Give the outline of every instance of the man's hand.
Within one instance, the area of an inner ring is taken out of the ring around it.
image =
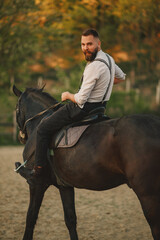
[[[61,95],[61,100],[63,101],[67,100],[71,100],[72,102],[76,103],[74,98],[74,94],[72,94],[69,92],[63,92]]]
[[[124,82],[124,80],[116,78],[114,78],[114,84],[118,84]]]

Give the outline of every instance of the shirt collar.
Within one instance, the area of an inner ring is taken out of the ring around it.
[[[95,59],[100,57],[103,51],[101,50],[100,49],[97,53],[96,57],[95,58]]]

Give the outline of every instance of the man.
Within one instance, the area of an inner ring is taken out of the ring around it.
[[[81,48],[85,56],[86,61],[88,62],[84,71],[83,75],[83,79],[80,90],[75,94],[68,92],[63,92],[61,96],[61,101],[70,100],[70,102],[59,109],[54,113],[43,121],[42,121],[38,127],[37,134],[37,139],[35,161],[35,166],[31,173],[32,176],[36,176],[40,175],[43,171],[43,169],[47,162],[47,151],[50,140],[52,136],[56,131],[69,124],[75,121],[80,120],[87,116],[89,112],[97,107],[106,106],[106,102],[110,99],[110,97],[112,90],[113,84],[121,82],[125,79],[125,75],[121,69],[116,65],[112,57],[106,55],[101,49],[101,44],[98,33],[93,29],[89,29],[82,33],[81,42]]]

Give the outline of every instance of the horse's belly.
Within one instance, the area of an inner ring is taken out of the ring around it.
[[[107,169],[98,162],[98,160],[94,162],[95,161],[85,161],[85,159],[80,159],[77,155],[77,158],[73,160],[72,161],[69,157],[65,159],[56,159],[56,170],[60,179],[64,182],[69,184],[70,185],[78,188],[82,188],[94,190],[104,190],[113,188],[122,184],[126,182],[125,181],[124,177],[121,173],[113,172],[109,169]]]
[[[93,190],[105,190],[113,188],[125,183],[125,181],[122,176],[121,176],[114,174],[113,175],[109,174],[108,176],[101,174],[100,175],[96,174],[97,175],[90,176],[86,175],[82,175],[80,179],[79,177],[77,180],[77,176],[71,178],[73,179],[68,179],[69,184],[77,188],[81,188]],[[67,182],[67,179],[66,180]]]

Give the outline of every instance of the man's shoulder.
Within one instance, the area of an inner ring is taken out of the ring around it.
[[[95,59],[100,58],[106,60],[104,59],[108,59],[107,58],[106,54],[108,54],[104,52],[101,50],[99,51],[98,52]]]
[[[101,50],[100,50],[97,55],[95,59],[94,58],[94,62],[98,63],[96,62],[100,63],[98,64],[104,66],[105,65],[109,66],[110,64],[110,60],[108,59],[112,57],[110,55],[106,53]]]
[[[94,72],[99,73],[103,73],[109,70],[108,69],[108,68],[105,62],[97,60],[92,61],[89,65],[88,63],[87,69],[86,67],[84,73],[96,73]]]
[[[102,51],[103,50],[100,50],[97,55],[95,59],[100,58],[104,60],[108,61],[108,57],[109,58],[112,60],[114,60],[112,56],[107,53]]]

